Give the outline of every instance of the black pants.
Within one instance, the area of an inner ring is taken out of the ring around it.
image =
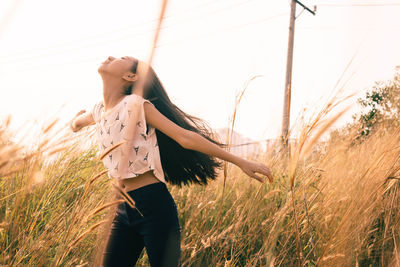
[[[134,266],[144,247],[146,247],[146,251],[151,265],[151,267],[165,266],[172,267],[180,266],[181,249],[180,245],[181,241],[181,229],[178,217],[176,204],[166,186],[162,181],[144,186],[128,192],[131,197],[136,203],[136,208],[142,213],[143,218],[135,208],[131,208],[127,202],[119,204],[112,224],[110,234],[103,255],[102,266],[111,266],[115,267]]]

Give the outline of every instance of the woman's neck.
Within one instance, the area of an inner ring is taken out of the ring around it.
[[[121,101],[122,98],[124,97],[123,92],[123,85],[120,83],[107,82],[103,80],[103,92],[104,106],[106,111],[112,108]]]

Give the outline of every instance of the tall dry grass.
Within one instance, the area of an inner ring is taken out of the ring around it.
[[[222,172],[220,178],[206,187],[196,185],[180,188],[167,185],[177,204],[182,231],[182,266],[399,266],[400,215],[399,210],[400,130],[383,127],[364,142],[357,142],[355,132],[343,137],[320,141],[320,137],[329,130],[333,122],[341,115],[341,111],[336,109],[341,101],[333,100],[310,121],[304,125],[297,141],[291,144],[290,161],[286,162],[278,145],[266,153],[252,156],[272,168],[275,179],[272,184],[262,184],[249,178],[233,165],[226,169],[225,184]],[[10,142],[7,123],[0,130],[0,243],[0,264],[8,266],[98,266],[98,261],[113,211],[117,203],[114,198],[116,192],[106,175],[95,146],[83,150],[79,140],[90,135],[90,131],[84,131],[79,136],[61,135],[56,123],[43,128],[42,137],[36,148],[28,152],[14,143]],[[150,266],[144,249],[137,266]]]

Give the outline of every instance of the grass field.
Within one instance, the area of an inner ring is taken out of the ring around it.
[[[363,142],[355,142],[356,133],[319,142],[319,137],[328,131],[333,121],[340,116],[340,112],[327,119],[327,114],[332,112],[329,106],[304,126],[297,141],[291,145],[290,161],[286,162],[284,154],[278,147],[256,157],[258,161],[266,163],[272,169],[275,179],[273,183],[262,184],[249,178],[235,166],[228,165],[226,176],[221,171],[220,178],[206,187],[195,185],[180,188],[167,185],[177,204],[182,232],[182,266],[400,266],[399,242],[400,238],[399,188],[400,150],[399,129],[382,128]],[[55,137],[56,126],[51,125],[42,131],[42,136],[35,149],[29,152],[9,141],[8,125],[3,125],[0,134],[0,266],[97,266],[107,228],[115,206],[114,189],[106,175],[95,145],[83,150],[77,140],[91,131],[84,132],[74,137],[67,136]],[[149,266],[147,256],[144,250],[137,266]]]

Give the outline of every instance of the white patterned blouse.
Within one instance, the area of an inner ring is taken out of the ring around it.
[[[135,177],[152,169],[155,176],[161,181],[166,183],[162,167],[157,139],[154,127],[146,124],[143,106],[145,101],[153,105],[151,102],[135,94],[131,94],[126,96],[116,105],[105,113],[103,101],[96,103],[92,109],[92,115],[96,124],[96,132],[97,138],[101,152],[123,140],[128,124],[132,121],[130,117],[133,111],[129,108],[132,104],[139,104],[140,108],[133,140],[133,145],[130,151],[128,168],[126,173],[121,175],[122,179]],[[109,178],[117,177],[118,168],[122,150],[119,146],[102,159],[104,164],[108,171]]]

